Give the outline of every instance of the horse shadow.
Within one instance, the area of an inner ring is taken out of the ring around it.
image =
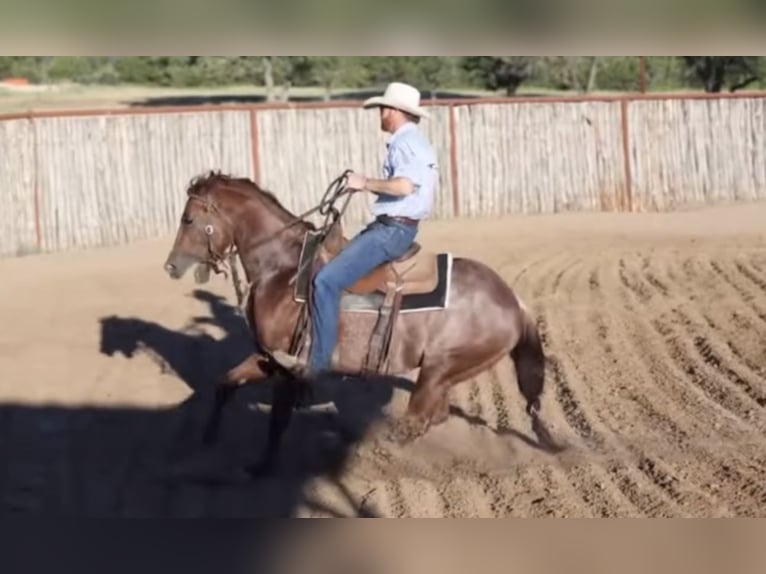
[[[187,398],[174,407],[153,411],[157,418],[146,424],[158,448],[152,456],[141,457],[157,483],[229,489],[246,488],[251,501],[241,507],[253,509],[252,500],[260,500],[256,515],[289,516],[300,506],[334,516],[338,510],[322,507],[322,503],[307,499],[303,494],[305,485],[316,478],[328,479],[349,503],[347,511],[356,516],[375,516],[374,511],[357,501],[339,477],[354,448],[374,423],[385,418],[384,409],[391,401],[395,387],[410,384],[395,378],[334,378],[318,381],[307,402],[295,412],[283,440],[277,465],[266,476],[254,478],[244,474],[241,468],[257,460],[266,442],[274,379],[270,378],[242,387],[226,405],[217,444],[207,450],[202,444],[202,431],[209,415],[216,383],[224,373],[255,350],[244,318],[219,295],[197,289],[191,295],[208,305],[209,314],[192,318],[184,328],[174,330],[155,322],[135,317],[106,316],[100,319],[101,335],[100,354],[129,358],[148,357],[157,365],[158,370],[184,382],[190,391]],[[211,328],[222,333],[218,338],[209,332]]]
[[[159,370],[185,383],[190,392],[187,398],[157,417],[151,434],[159,449],[151,461],[156,480],[184,485],[198,484],[205,488],[233,488],[246,483],[251,500],[260,500],[257,510],[247,504],[242,505],[258,515],[289,516],[301,505],[319,511],[321,503],[307,500],[303,494],[305,485],[319,477],[332,482],[346,500],[354,499],[340,478],[358,445],[372,432],[375,425],[390,419],[387,412],[396,391],[412,392],[414,384],[407,378],[393,376],[327,377],[312,384],[312,391],[302,408],[295,411],[283,439],[277,465],[266,476],[255,478],[243,475],[243,467],[257,461],[266,444],[274,384],[278,384],[274,378],[241,387],[224,408],[218,440],[211,449],[203,448],[202,434],[213,404],[214,390],[220,377],[256,349],[244,319],[224,298],[198,288],[191,295],[207,305],[209,312],[193,318],[178,331],[142,318],[109,316],[101,318],[100,353],[110,356],[121,355],[128,358],[149,357]],[[495,434],[521,441],[534,449],[547,450],[541,442],[513,428],[495,429],[482,417],[466,413],[458,405],[450,405],[450,415]],[[372,516],[375,512],[359,502],[348,505],[356,516]],[[332,514],[336,510],[323,508],[323,513]],[[215,337],[209,330],[220,332]]]
[[[217,379],[228,369],[245,359],[254,349],[249,332],[242,317],[218,295],[199,289],[192,293],[193,298],[207,303],[211,315],[194,317],[180,330],[169,329],[158,323],[135,317],[108,316],[100,318],[100,353],[109,356],[118,354],[131,359],[140,354],[150,356],[163,373],[173,373],[188,386],[193,393],[198,394],[211,390]],[[218,339],[206,331],[205,327],[219,328],[223,333],[223,338]]]

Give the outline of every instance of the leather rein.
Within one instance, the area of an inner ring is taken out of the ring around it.
[[[305,221],[305,218],[317,212],[326,217],[319,230],[323,241],[329,231],[345,212],[350,201],[352,190],[346,187],[345,183],[352,170],[347,170],[331,182],[318,205],[299,215],[293,220],[265,238],[258,241],[256,247],[273,240],[277,236],[286,230],[299,223]],[[198,273],[204,273],[199,270],[203,264],[218,274],[222,274],[228,279],[227,268],[231,270],[233,282],[238,301],[238,305],[241,309],[245,296],[237,271],[235,258],[240,254],[233,243],[233,223],[229,217],[219,209],[209,196],[201,197],[194,195],[189,195],[188,200],[204,204],[206,212],[213,212],[227,223],[232,235],[232,241],[224,252],[219,252],[214,248],[212,239],[215,229],[213,225],[207,224],[203,229],[207,237],[208,257],[198,268]],[[347,199],[339,211],[335,207],[335,203],[345,195]],[[303,269],[299,268],[296,273],[297,277]]]

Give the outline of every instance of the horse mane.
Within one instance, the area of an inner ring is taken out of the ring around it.
[[[231,187],[235,186],[250,193],[254,196],[266,200],[266,204],[291,221],[297,219],[296,215],[290,212],[279,200],[273,193],[261,187],[251,179],[244,177],[235,177],[229,174],[225,174],[218,170],[211,170],[206,173],[198,175],[192,179],[187,189],[187,195],[201,198],[206,196],[218,185]],[[303,223],[312,229],[316,228],[310,221],[304,221]]]

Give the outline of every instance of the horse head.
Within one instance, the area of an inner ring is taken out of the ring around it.
[[[192,179],[187,191],[187,199],[173,245],[163,267],[172,279],[181,279],[192,265],[198,265],[197,282],[206,282],[210,268],[219,273],[219,266],[235,247],[241,252],[242,245],[255,249],[267,235],[276,235],[298,219],[280,205],[274,196],[259,187],[249,179],[232,177],[215,171]]]
[[[187,189],[187,200],[183,210],[179,227],[172,247],[164,265],[166,272],[174,279],[181,279],[192,265],[199,264],[201,268],[215,267],[233,246],[235,241],[235,225],[222,209],[218,191],[226,182],[225,176],[211,172],[210,174],[194,178]]]

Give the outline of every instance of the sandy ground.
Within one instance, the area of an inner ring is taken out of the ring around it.
[[[201,449],[199,435],[214,378],[247,353],[249,343],[230,282],[217,277],[200,292],[191,279],[173,283],[161,271],[171,237],[119,248],[0,260],[0,457],[0,508],[2,512],[126,516],[450,516],[669,517],[766,516],[766,204],[754,204],[669,214],[572,214],[427,224],[420,238],[427,247],[483,260],[499,271],[538,314],[549,360],[542,415],[556,437],[570,448],[555,457],[536,449],[509,361],[456,388],[450,400],[456,415],[408,448],[372,448],[369,439],[350,443],[342,438],[365,429],[377,418],[402,412],[409,395],[384,383],[356,381],[318,390],[317,402],[331,405],[295,414],[278,473],[252,482],[237,469],[257,456],[265,435],[269,385],[243,390],[227,409],[220,443],[212,452]]]

